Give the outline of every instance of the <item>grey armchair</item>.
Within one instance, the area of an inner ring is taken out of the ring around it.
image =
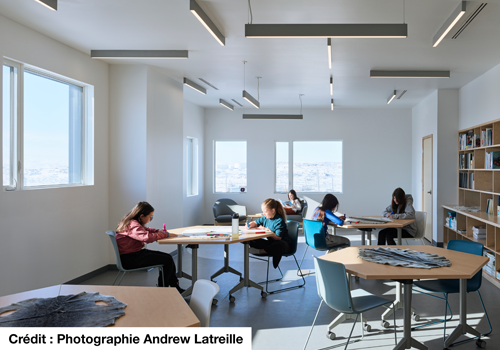
[[[231,222],[233,213],[238,213],[240,223],[246,221],[246,216],[247,214],[245,206],[239,205],[233,200],[227,198],[223,198],[216,201],[213,207],[214,219],[214,225],[231,225]]]
[[[307,201],[304,199],[299,199],[301,203],[302,208],[301,212],[300,212],[295,215],[287,215],[287,220],[291,220],[299,222],[301,225],[307,213],[308,207]]]

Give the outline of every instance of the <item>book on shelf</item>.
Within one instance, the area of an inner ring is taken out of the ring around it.
[[[485,169],[500,169],[500,151],[494,151],[492,152],[485,152]]]
[[[480,134],[474,134],[474,147],[476,148],[481,147]]]

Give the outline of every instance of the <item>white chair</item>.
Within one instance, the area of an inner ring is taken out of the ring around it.
[[[415,211],[415,220],[417,228],[417,233],[416,231],[415,237],[409,238],[404,238],[406,243],[407,244],[408,244],[407,240],[420,240],[422,245],[425,245],[424,237],[425,233],[426,221],[426,212],[419,211]]]
[[[200,325],[203,327],[209,327],[210,318],[211,312],[212,302],[215,296],[219,291],[219,286],[215,283],[208,280],[197,280],[194,285],[189,305],[192,310],[200,321]]]

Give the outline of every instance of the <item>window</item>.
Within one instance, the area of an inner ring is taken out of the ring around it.
[[[342,141],[294,141],[292,144],[292,158],[289,157],[289,142],[276,142],[276,172],[275,191],[278,193],[285,193],[292,188],[298,192],[316,192],[323,193],[327,192],[342,193]],[[289,163],[289,159],[293,159],[293,165],[290,169]],[[292,181],[288,181],[291,177]]]
[[[193,196],[198,195],[198,139],[189,137],[187,139],[187,196]]]
[[[276,173],[275,192],[280,193],[287,193],[289,190],[289,146],[289,142],[276,142]]]
[[[247,180],[246,157],[246,141],[215,141],[215,152],[215,192],[246,192]]]
[[[5,190],[15,190],[93,184],[92,138],[93,134],[91,108],[86,108],[89,95],[93,94],[92,87],[21,64],[5,60],[3,67],[3,183]],[[18,86],[22,86],[22,91],[17,92]]]

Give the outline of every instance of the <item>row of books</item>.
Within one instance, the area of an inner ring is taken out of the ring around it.
[[[493,144],[492,137],[492,128],[482,128],[479,134],[474,134],[474,130],[472,129],[463,134],[459,135],[460,150],[464,150],[469,149],[480,147],[490,146]]]
[[[485,250],[483,254],[485,256],[489,258],[489,260],[487,264],[483,267],[483,270],[487,273],[492,276],[495,276],[495,254],[487,251]]]
[[[462,188],[470,189],[474,189],[474,173],[470,173],[463,172],[459,173],[459,187]]]
[[[500,169],[500,152],[496,151],[492,152],[485,152],[485,169]]]
[[[474,226],[472,227],[473,237],[477,239],[486,239],[486,227],[485,225],[482,225],[478,226]]]
[[[474,154],[472,153],[468,153],[464,154],[460,154],[459,157],[459,163],[460,169],[474,169]]]

